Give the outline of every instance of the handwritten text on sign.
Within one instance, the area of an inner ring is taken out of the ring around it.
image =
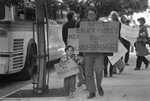
[[[79,52],[79,32],[80,34],[79,28],[69,28],[68,31],[68,45],[69,45],[73,46],[75,51],[73,52],[76,54],[80,53]]]
[[[104,22],[88,21],[83,21],[82,23],[81,21],[80,28],[79,47],[79,51],[82,52],[117,52],[118,50],[118,43],[119,27],[119,22]]]
[[[79,73],[78,65],[76,64],[74,60],[71,59],[69,60],[55,64],[55,68],[58,75],[59,80],[60,79],[71,76],[71,75],[75,75],[75,74]]]

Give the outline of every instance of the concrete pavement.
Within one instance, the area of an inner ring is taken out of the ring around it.
[[[96,97],[92,99],[87,99],[88,91],[87,91],[85,86],[84,85],[79,88],[76,89],[75,96],[73,99],[68,99],[65,97],[44,97],[36,98],[38,97],[32,98],[4,98],[0,99],[0,101],[150,101],[150,66],[146,69],[144,64],[142,64],[141,70],[136,71],[134,70],[136,61],[136,58],[135,53],[131,53],[130,56],[129,63],[130,65],[125,67],[125,68],[123,72],[124,73],[113,75],[113,77],[104,77],[103,79],[102,86],[104,90],[104,96],[99,96],[98,92],[97,94],[96,92]],[[57,76],[56,72],[54,72],[50,74],[50,79],[49,88],[58,88],[63,87],[63,80],[58,79]],[[30,84],[26,86],[19,90],[32,89],[32,84]],[[150,56],[149,56],[147,58],[150,62]]]

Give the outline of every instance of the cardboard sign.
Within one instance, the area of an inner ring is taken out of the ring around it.
[[[137,39],[139,32],[139,26],[131,27],[133,26],[128,26],[124,24],[122,24],[121,27],[121,37],[122,37],[127,40],[133,45],[134,45],[134,44]]]
[[[80,27],[79,44],[79,51],[82,52],[101,52],[105,53],[110,52],[117,52],[118,50],[118,44],[119,28],[119,22],[111,21],[113,22],[104,22],[88,21],[83,21],[80,23]]]
[[[78,65],[77,64],[74,60],[70,59],[56,64],[54,65],[55,67],[56,73],[57,71],[58,77],[59,79],[63,79],[63,78],[71,76],[76,74],[79,73]]]
[[[114,53],[113,56],[108,56],[108,58],[112,65],[113,65],[123,56],[124,56],[127,51],[127,50],[121,42],[119,42],[118,53]]]
[[[68,37],[67,42],[68,40],[68,45],[70,45],[74,47],[74,53],[77,54],[79,53],[79,32],[80,34],[79,28],[69,28],[68,31]]]

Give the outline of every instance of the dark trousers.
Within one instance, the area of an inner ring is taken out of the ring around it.
[[[128,63],[129,57],[130,46],[130,42],[126,40],[123,38],[121,38],[121,42],[128,51],[127,52],[125,55],[125,56],[124,60],[125,58],[124,62],[127,63]],[[122,59],[122,58],[121,57],[121,59]]]
[[[130,42],[128,41],[126,41],[125,44],[126,49],[128,50],[126,54],[125,55],[125,61],[123,62],[128,63],[129,58],[130,46]]]
[[[104,58],[104,75],[107,75],[108,74],[107,70],[107,66],[109,61],[106,55]],[[113,67],[110,63],[109,74],[112,74],[113,70]]]
[[[146,66],[149,62],[144,56],[137,56],[136,64],[136,68],[140,69],[141,68],[142,60]]]

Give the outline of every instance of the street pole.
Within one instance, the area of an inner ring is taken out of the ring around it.
[[[35,0],[36,7],[36,11],[37,25],[37,33],[38,49],[38,60],[39,64],[38,67],[39,65],[38,70],[39,68],[38,75],[37,84],[37,88],[36,92],[41,94],[42,92],[42,94],[46,92],[48,88],[46,84],[46,50],[45,46],[46,48],[45,39],[44,24],[44,20],[45,16],[44,11],[44,1],[46,0]]]

